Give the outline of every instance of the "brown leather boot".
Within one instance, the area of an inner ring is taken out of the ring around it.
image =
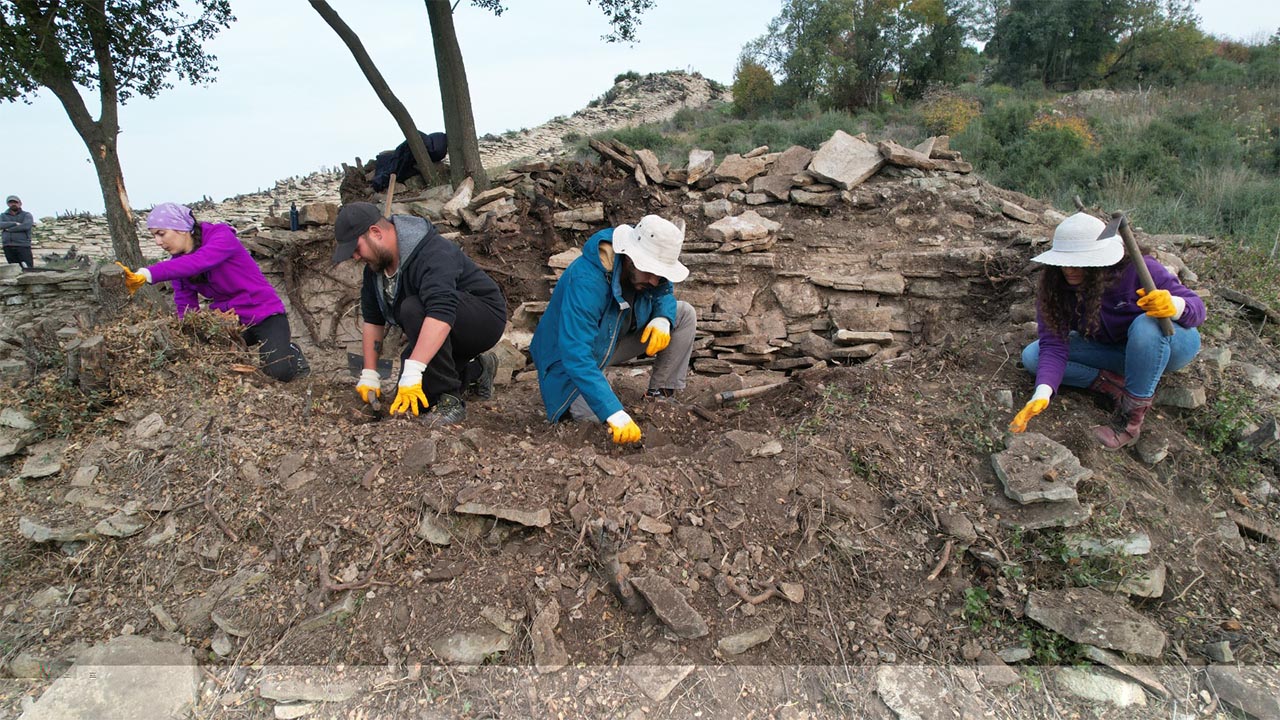
[[[1138,398],[1126,392],[1121,396],[1118,408],[1110,425],[1093,427],[1093,433],[1107,450],[1116,450],[1134,444],[1140,435],[1145,416],[1152,406],[1152,398]]]
[[[1125,381],[1124,377],[1110,371],[1103,369],[1087,389],[1110,399],[1107,409],[1113,411],[1117,409],[1124,394]]]

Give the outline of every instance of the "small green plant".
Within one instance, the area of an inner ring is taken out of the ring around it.
[[[1037,627],[1024,627],[1019,636],[1021,641],[1031,652],[1037,665],[1048,666],[1079,663],[1082,659],[1082,651],[1079,645],[1054,632]]]
[[[1249,399],[1240,393],[1225,389],[1198,415],[1196,423],[1205,443],[1206,448],[1213,454],[1220,454],[1232,448],[1241,432],[1250,422],[1248,411],[1250,404]]]
[[[746,411],[750,406],[750,401],[746,399],[742,399],[737,402],[735,408],[739,411]]]
[[[992,616],[988,604],[990,600],[990,594],[981,587],[971,586],[964,591],[964,602],[962,610],[962,618],[967,621],[971,630],[977,632],[992,622]]]

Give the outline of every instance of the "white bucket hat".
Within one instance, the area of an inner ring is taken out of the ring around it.
[[[614,229],[612,241],[615,252],[628,256],[639,270],[661,276],[675,284],[688,277],[689,269],[678,261],[684,237],[683,221],[677,225],[657,215],[646,215],[635,226],[621,225]]]
[[[1051,249],[1033,258],[1033,262],[1062,267],[1109,267],[1124,258],[1125,250],[1121,239],[1116,233],[1104,238],[1099,237],[1107,227],[1102,221],[1082,211],[1068,217],[1055,228]]]

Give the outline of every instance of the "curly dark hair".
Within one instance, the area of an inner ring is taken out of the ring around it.
[[[1084,319],[1084,327],[1080,328],[1080,333],[1086,337],[1094,337],[1101,328],[1101,298],[1105,291],[1119,276],[1125,262],[1123,259],[1112,266],[1080,268],[1086,272],[1081,284],[1074,287],[1068,284],[1060,267],[1048,266],[1043,269],[1039,284],[1038,296],[1042,317],[1051,330],[1064,339],[1069,335],[1071,320],[1078,315]]]

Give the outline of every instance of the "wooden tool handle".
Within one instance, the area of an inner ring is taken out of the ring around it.
[[[1130,260],[1134,266],[1138,277],[1146,293],[1154,292],[1157,288],[1145,263],[1141,250],[1138,245],[1127,220],[1123,213],[1116,213],[1112,216],[1120,218],[1119,232]],[[1157,319],[1164,336],[1168,337],[1175,333],[1171,319],[1166,317]]]
[[[382,215],[387,218],[390,218],[391,214],[391,208],[396,182],[396,174],[391,172],[389,179],[389,184],[386,192]]]

